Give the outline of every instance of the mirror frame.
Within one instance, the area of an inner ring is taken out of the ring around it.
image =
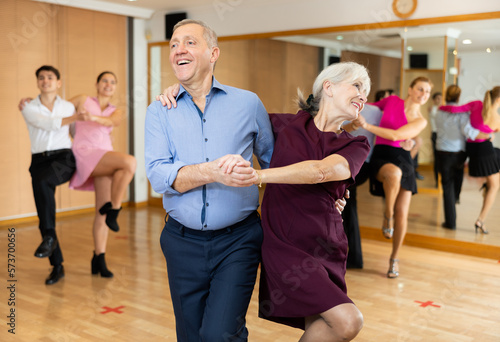
[[[390,28],[400,28],[427,25],[481,20],[500,19],[500,11],[495,12],[488,12],[448,16],[434,17],[418,19],[402,20],[383,22],[360,24],[337,26],[295,30],[279,31],[239,35],[218,37],[218,41],[229,41],[244,40],[274,38],[280,36],[308,35],[350,31],[357,31],[383,29]],[[151,77],[150,73],[151,67],[150,63],[151,57],[151,48],[153,47],[169,45],[169,41],[148,43],[147,59],[148,67],[148,73],[147,77],[148,87],[148,99],[151,99]],[[148,204],[155,206],[162,206],[162,198],[151,197],[151,188],[149,185],[148,192]],[[403,44],[402,42],[402,55],[404,55]]]

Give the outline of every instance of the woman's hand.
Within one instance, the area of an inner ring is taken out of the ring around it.
[[[156,100],[159,100],[162,104],[163,106],[167,106],[168,109],[172,109],[172,105],[175,109],[177,105],[176,98],[177,94],[178,95],[180,88],[180,84],[178,83],[167,88],[160,94],[156,96]]]
[[[366,124],[367,124],[365,119],[360,113],[356,119],[352,121],[353,127],[353,129],[356,129],[360,127],[362,128],[366,128]]]

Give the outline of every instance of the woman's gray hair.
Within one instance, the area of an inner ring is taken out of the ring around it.
[[[173,29],[173,33],[178,28],[185,25],[191,24],[195,24],[203,27],[204,31],[203,35],[206,42],[210,49],[214,47],[218,47],[218,40],[217,35],[214,30],[210,27],[204,22],[200,20],[188,19],[184,19],[176,24]]]
[[[314,82],[311,96],[306,101],[300,89],[298,89],[298,101],[297,101],[299,108],[308,112],[313,116],[317,114],[323,93],[323,85],[325,81],[329,81],[335,84],[346,82],[351,83],[359,82],[360,86],[360,92],[367,96],[368,96],[370,90],[371,84],[367,69],[364,66],[354,62],[342,62],[340,63],[332,64],[321,71]]]

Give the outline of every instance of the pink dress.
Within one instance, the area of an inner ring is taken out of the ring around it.
[[[95,122],[85,121],[77,121],[75,124],[75,132],[72,150],[76,160],[76,171],[70,181],[69,187],[72,189],[90,191],[94,191],[94,184],[93,179],[90,175],[106,152],[113,150],[111,136],[112,127],[103,126]],[[87,97],[84,106],[88,113],[96,116],[109,117],[117,108],[112,105],[108,105],[102,112],[97,98],[91,97]]]

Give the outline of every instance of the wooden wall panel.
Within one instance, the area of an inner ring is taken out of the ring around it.
[[[236,41],[224,41],[219,43],[221,53],[216,65],[214,74],[218,81],[224,84],[238,88],[250,90],[251,86],[250,82],[252,71],[250,67],[250,63],[252,54],[252,41],[246,40],[240,40]]]
[[[316,47],[299,44],[287,43],[286,47],[285,80],[281,86],[285,88],[285,92],[283,100],[284,112],[294,113],[298,110],[298,106],[296,105],[297,93],[297,88],[300,88],[306,98],[312,91],[312,87],[315,80],[320,71],[319,58],[321,50]]]
[[[342,51],[341,61],[352,61],[363,65],[368,69],[370,78],[372,83],[370,93],[368,97],[368,102],[373,102],[375,98],[375,94],[378,90],[391,88],[398,92],[400,79],[400,59],[396,58],[350,51]]]
[[[106,69],[115,72],[119,80],[114,102],[126,110],[127,105],[126,96],[127,83],[126,68],[126,17],[24,0],[3,0],[0,12],[0,46],[2,54],[0,90],[3,94],[0,109],[5,114],[0,117],[0,152],[3,156],[0,165],[2,180],[0,184],[0,220],[36,214],[31,185],[31,179],[28,169],[31,161],[30,142],[26,125],[17,107],[20,97],[36,97],[39,92],[36,86],[35,70],[43,64],[53,65],[61,71],[63,84],[60,94],[64,99],[83,93],[95,96],[95,81],[98,73]],[[56,191],[57,208],[65,210],[93,206],[94,196],[92,192],[84,192],[69,190],[66,183]],[[115,150],[127,152],[128,123],[127,118],[113,133]]]

